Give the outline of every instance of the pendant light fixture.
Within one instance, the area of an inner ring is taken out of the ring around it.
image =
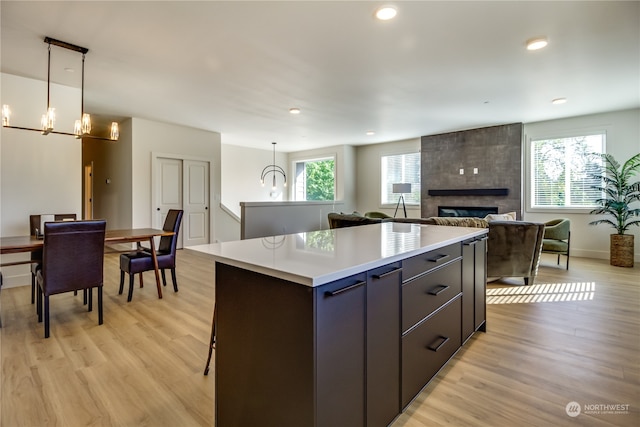
[[[277,174],[282,174],[284,182],[284,187],[286,187],[287,183],[286,175],[283,169],[279,166],[275,164],[275,148],[276,142],[272,142],[273,148],[273,164],[267,166],[262,170],[261,179],[261,183],[264,187],[265,179],[269,173],[273,173],[272,182],[272,191],[277,190],[276,179]]]
[[[2,126],[9,128],[41,132],[42,135],[55,134],[74,136],[79,139],[82,138],[89,138],[102,140],[115,141],[119,139],[119,127],[117,122],[111,122],[110,137],[106,138],[90,135],[92,128],[90,115],[84,111],[84,72],[85,56],[89,49],[83,47],[48,37],[44,37],[44,42],[48,44],[47,86],[47,108],[41,119],[41,129],[14,126],[10,125],[10,121],[11,111],[8,105],[2,105]],[[51,106],[50,100],[51,66],[51,45],[60,47],[77,52],[82,54],[82,71],[81,94],[81,112],[80,119],[75,121],[73,133],[58,131],[54,130],[55,124],[55,108]]]

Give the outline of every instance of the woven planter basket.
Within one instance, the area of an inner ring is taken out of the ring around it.
[[[614,266],[627,267],[634,267],[634,235],[630,234],[631,235],[610,234],[610,264]]]

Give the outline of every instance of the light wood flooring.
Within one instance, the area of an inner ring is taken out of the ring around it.
[[[569,272],[555,265],[555,257],[544,255],[534,287],[519,286],[521,278],[488,285],[487,333],[477,333],[392,425],[396,427],[433,426],[640,426],[640,268],[611,267],[606,260],[572,258]],[[116,255],[107,255],[105,264],[104,325],[97,326],[97,312],[87,313],[81,297],[68,294],[51,297],[51,338],[44,340],[42,324],[38,324],[27,286],[2,290],[0,298],[3,327],[0,331],[1,386],[0,426],[69,426],[213,426],[214,376],[202,376],[207,354],[214,295],[212,262],[203,256],[184,250],[178,252],[178,294],[168,285],[164,290],[164,299],[157,299],[153,273],[145,273],[145,288],[135,288],[132,303],[126,303],[126,293],[117,295],[119,272]],[[581,413],[575,417],[567,416],[566,407],[571,401],[580,404]],[[605,413],[614,409],[603,405],[617,405],[622,414]]]

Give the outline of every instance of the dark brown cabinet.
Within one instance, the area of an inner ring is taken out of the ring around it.
[[[265,427],[383,427],[389,425],[459,349],[464,339],[476,330],[485,326],[485,241],[473,238],[466,246],[461,242],[402,259],[318,286],[310,286],[218,261],[215,265],[216,289],[216,352],[215,367],[216,425],[224,427],[260,426]]]
[[[316,402],[316,418],[318,427],[351,426],[364,426],[365,390],[365,310],[366,276],[365,273],[327,284],[314,289],[316,304],[316,341],[315,345],[317,393]]]
[[[464,242],[462,248],[463,252],[462,271],[462,342],[466,341],[476,330],[485,330],[486,308],[485,309],[486,293],[486,237],[481,237],[468,240]]]
[[[367,376],[366,387],[366,426],[385,426],[391,423],[400,411],[400,295],[401,273],[400,263],[395,263],[367,272],[367,283],[366,372]]]
[[[459,322],[454,321],[460,318],[461,308],[461,300],[459,295],[418,325],[402,338],[402,408],[406,407],[411,401],[460,347],[460,331]]]

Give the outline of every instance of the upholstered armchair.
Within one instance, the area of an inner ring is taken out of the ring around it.
[[[559,266],[560,259],[560,255],[567,255],[566,268],[568,270],[569,263],[570,241],[570,220],[565,218],[560,219],[555,219],[545,223],[545,229],[542,250],[543,253],[557,254],[557,263]]]
[[[523,277],[525,285],[532,284],[537,273],[545,228],[544,224],[520,221],[490,221],[489,225],[487,257],[487,277]]]

